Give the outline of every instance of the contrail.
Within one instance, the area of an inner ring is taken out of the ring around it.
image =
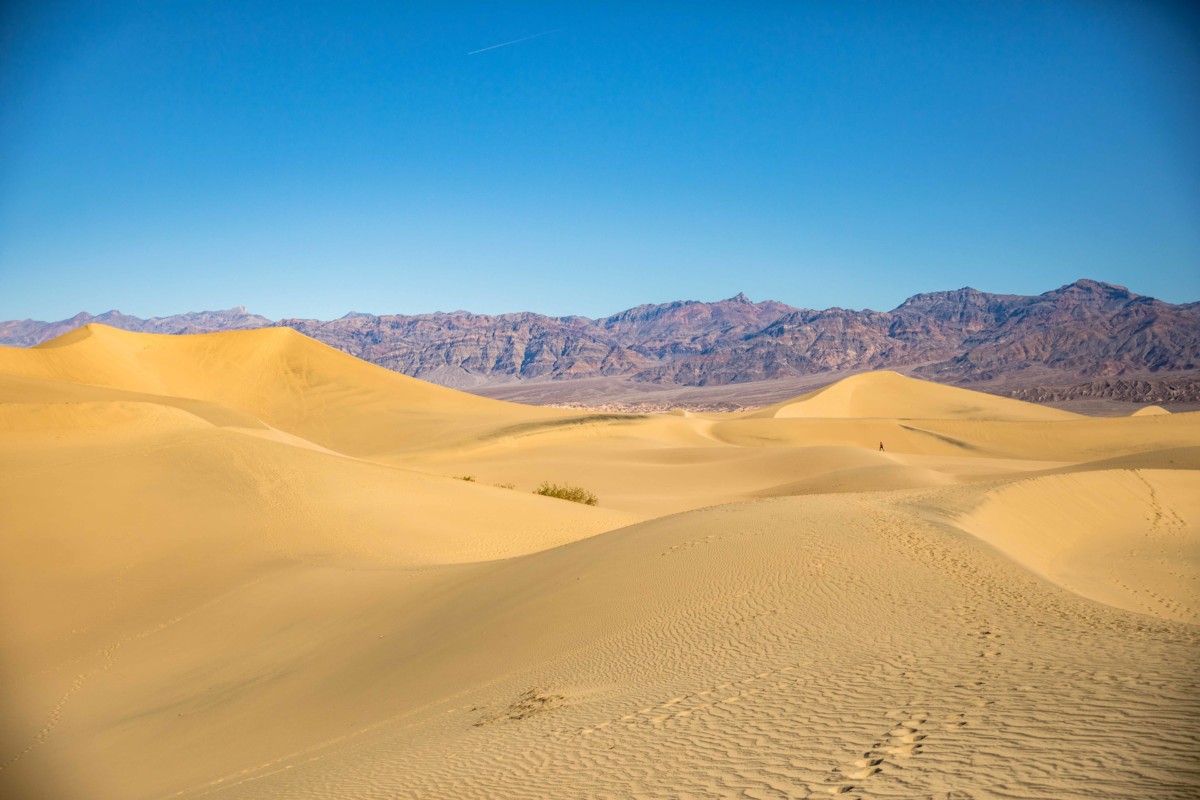
[[[558,32],[562,29],[554,29],[529,36],[468,52],[467,55],[471,55],[514,44],[530,40]]]

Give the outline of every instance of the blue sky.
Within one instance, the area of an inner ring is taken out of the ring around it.
[[[1086,276],[1177,302],[1200,299],[1200,24],[1184,3],[1078,2],[534,3],[9,2],[0,13],[0,317],[53,319],[116,308],[140,317],[243,305],[270,317],[454,310],[602,315],[644,302],[728,297],[740,291],[805,307],[891,308],[915,292],[971,286],[992,292],[1038,293]],[[546,32],[537,38],[468,55],[474,50]]]

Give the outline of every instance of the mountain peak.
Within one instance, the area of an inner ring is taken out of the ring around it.
[[[1137,296],[1126,287],[1092,279],[1083,278],[1054,290],[1049,294],[1064,294],[1068,293],[1128,297]]]
[[[738,294],[724,301],[725,302],[747,304],[753,304],[744,292],[739,292]]]

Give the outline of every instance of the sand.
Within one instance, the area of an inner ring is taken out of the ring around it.
[[[619,415],[528,407],[457,393],[373,367],[285,329],[171,337],[128,333],[92,325],[30,350],[0,348],[0,680],[6,714],[0,732],[0,797],[95,800],[152,798],[765,797],[1200,797],[1200,412],[1098,419],[883,373],[863,374],[760,411],[737,414]],[[532,494],[542,480],[583,485],[601,498],[595,508]]]

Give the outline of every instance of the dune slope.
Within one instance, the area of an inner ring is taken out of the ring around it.
[[[1200,624],[1200,473],[1192,471],[1127,469],[1083,472],[1040,477],[1009,483],[986,494],[976,507],[958,516],[955,524],[993,545],[1019,563],[1081,595],[1125,609]]]
[[[1193,669],[1200,652],[1200,413],[1093,419],[884,374],[861,376],[759,413],[718,415],[613,415],[526,408],[459,394],[377,369],[285,330],[160,338],[91,326],[31,350],[0,349],[0,687],[7,712],[0,730],[0,796],[68,800],[187,798],[602,797],[1193,797],[1200,793],[1200,697]],[[595,508],[532,494],[542,480],[582,485],[601,496]]]
[[[134,392],[209,401],[252,414],[268,424],[343,453],[358,456],[385,453],[402,446],[419,449],[431,439],[441,446],[477,428],[578,415],[568,412],[522,406],[477,397],[430,384],[363,362],[286,328],[181,336],[130,333],[94,323],[31,349],[0,348],[0,374],[86,384]]]
[[[1012,420],[1022,421],[1045,420],[1065,420],[1079,417],[1072,413],[1024,402],[919,380],[888,371],[882,371],[853,376],[795,399],[783,402],[757,412],[756,416],[779,418],[890,418]]]
[[[329,730],[329,738],[190,785],[177,796],[218,798],[351,797],[831,796],[908,797],[964,793],[973,797],[1188,797],[1200,779],[1192,757],[1200,711],[1191,665],[1197,643],[1197,628],[1099,605],[1030,574],[974,538],[928,523],[911,499],[877,496],[791,498],[701,510],[488,566],[455,577],[457,589],[411,613],[400,631],[439,629],[435,640],[390,642],[394,627],[354,630],[360,659],[386,675],[399,668],[412,695],[392,695],[391,715],[366,726]],[[185,749],[174,757],[189,764],[195,755]]]

